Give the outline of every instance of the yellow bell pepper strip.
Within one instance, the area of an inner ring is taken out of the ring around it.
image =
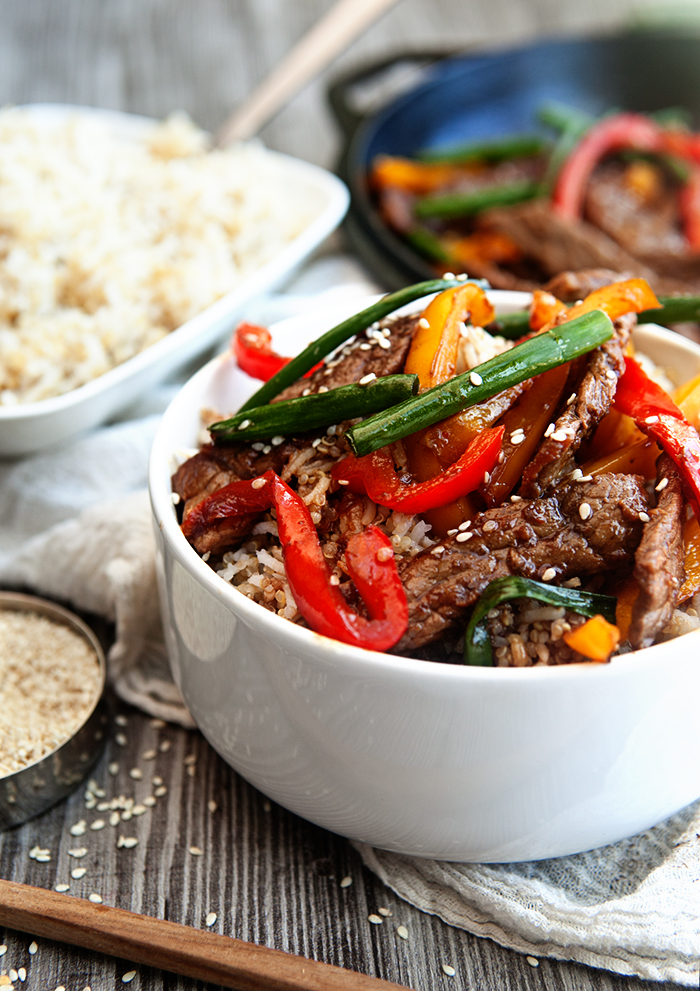
[[[338,484],[348,486],[351,491],[366,495],[375,503],[407,514],[422,513],[453,502],[460,497],[474,491],[483,481],[484,473],[492,471],[500,453],[504,427],[498,427],[483,432],[469,446],[459,460],[435,477],[423,482],[408,484],[403,483],[396,472],[390,449],[385,447],[359,459],[351,455],[333,466],[331,475]]]
[[[640,429],[659,444],[669,455],[680,471],[696,516],[700,516],[700,438],[697,431],[688,421],[680,409],[663,389],[649,378],[638,363],[632,358],[626,358],[625,373],[620,377],[614,402],[615,408],[632,417]]]
[[[674,390],[672,397],[674,401],[683,411],[686,416],[691,420],[687,410],[683,408],[683,404],[688,397],[700,387],[700,374],[699,374]]]
[[[623,449],[648,440],[645,434],[636,427],[634,420],[615,409],[611,409],[601,421],[588,448],[587,458],[591,461],[605,458]]]
[[[414,336],[404,367],[405,374],[418,374],[421,389],[429,389],[454,376],[460,335],[460,325],[468,319],[476,326],[484,326],[493,320],[494,310],[482,287],[473,283],[467,283],[445,291],[434,297],[423,312],[420,324]]]
[[[189,540],[200,534],[219,520],[242,514],[275,508],[288,582],[300,613],[315,632],[354,646],[379,651],[387,650],[398,642],[408,626],[408,607],[405,593],[398,573],[390,540],[378,528],[371,526],[349,538],[345,554],[347,570],[367,608],[370,619],[360,615],[348,605],[340,591],[330,581],[331,576],[309,510],[299,496],[271,470],[255,479],[234,482],[203,500],[185,519],[182,528]]]
[[[674,400],[682,411],[686,418],[697,428],[700,426],[700,374],[678,389],[674,391],[673,396]]]
[[[694,516],[687,520],[684,529],[685,565],[685,579],[679,592],[678,603],[683,602],[700,591],[700,525]]]
[[[633,575],[629,575],[615,591],[617,602],[616,616],[615,621],[620,633],[621,643],[629,640],[629,633],[635,604],[640,592],[639,586]]]
[[[559,315],[567,310],[566,305],[559,300],[552,294],[543,290],[534,290],[529,312],[529,325],[532,330],[538,331],[549,325],[553,324]]]
[[[562,638],[569,647],[586,657],[595,662],[602,663],[609,661],[611,654],[617,649],[621,635],[618,627],[610,623],[601,615],[595,615],[589,619],[582,625],[564,633]]]
[[[514,406],[506,413],[501,422],[505,430],[503,449],[504,458],[494,467],[489,480],[481,490],[488,507],[499,506],[520,482],[526,465],[530,462],[540,442],[554,411],[558,405],[568,377],[569,365],[565,363],[538,376],[532,387],[520,399],[518,405]]]
[[[559,607],[564,607],[577,614],[590,617],[600,613],[611,622],[615,619],[616,600],[610,596],[554,586],[530,579],[507,575],[490,583],[475,604],[465,633],[464,656],[465,664],[479,666],[493,666],[493,660],[490,640],[484,620],[491,609],[506,601],[518,598],[529,598]]]

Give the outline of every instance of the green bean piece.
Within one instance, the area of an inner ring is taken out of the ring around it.
[[[530,598],[547,604],[566,608],[582,616],[590,617],[601,615],[610,623],[615,623],[617,601],[615,597],[600,594],[553,586],[529,579],[513,576],[507,576],[490,583],[474,606],[466,631],[464,647],[464,664],[476,666],[493,666],[492,649],[487,627],[483,621],[490,610],[506,601],[518,598]]]
[[[268,380],[238,411],[241,412],[265,405],[285,388],[300,378],[323,358],[350,338],[401,307],[422,297],[466,283],[464,279],[435,279],[413,285],[384,296],[381,300],[339,324],[318,338]],[[487,289],[489,285],[481,280],[467,280]]]
[[[667,324],[700,321],[700,296],[694,295],[681,295],[679,296],[658,296],[659,301],[663,306],[659,309],[649,309],[638,314],[638,324],[649,323]]]
[[[416,156],[420,161],[428,163],[463,164],[478,162],[496,163],[517,158],[534,157],[547,151],[548,143],[541,135],[534,134],[505,135],[491,139],[485,139],[442,148],[421,150]]]
[[[613,336],[613,324],[607,315],[598,309],[539,334],[470,370],[428,390],[386,411],[374,415],[351,428],[346,435],[352,449],[357,456],[362,456],[477,404],[510,387],[589,352]]]
[[[557,131],[562,132],[572,129],[586,129],[594,123],[596,118],[587,112],[556,101],[548,101],[540,105],[537,111],[537,117],[539,121]]]
[[[494,334],[510,340],[516,340],[530,332],[529,315],[529,310],[524,310],[513,313],[501,315],[497,314],[494,320],[485,329]]]
[[[245,442],[298,434],[383,410],[418,393],[419,379],[417,375],[396,374],[375,379],[365,385],[353,383],[330,390],[262,406],[246,412],[239,412],[234,417],[212,424],[209,429],[215,443]]]
[[[425,197],[417,200],[414,207],[414,214],[421,219],[434,218],[446,219],[477,214],[482,211],[495,207],[512,205],[529,200],[537,196],[540,190],[540,184],[529,180],[522,180],[506,185],[485,187],[474,191]]]
[[[590,127],[594,123],[594,119],[585,114],[578,114],[571,118],[562,130],[552,150],[547,167],[541,181],[540,195],[551,195],[562,167],[573,150]]]
[[[405,235],[405,240],[410,244],[421,254],[433,261],[444,263],[449,263],[449,256],[444,246],[438,237],[426,228],[422,226],[417,226]]]

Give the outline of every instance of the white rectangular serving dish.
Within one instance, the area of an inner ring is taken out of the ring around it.
[[[41,401],[0,408],[0,456],[12,456],[32,453],[51,446],[105,422],[125,409],[148,390],[208,351],[230,331],[245,305],[257,296],[278,286],[305,260],[340,223],[348,209],[349,195],[345,185],[336,177],[322,168],[280,153],[269,151],[279,169],[279,181],[303,186],[309,195],[318,197],[319,208],[315,219],[278,254],[216,302],[156,343],[97,378],[68,393]],[[157,122],[148,118],[116,111],[57,104],[35,104],[25,108],[48,120],[79,114],[101,118],[120,136],[138,138],[145,128]]]

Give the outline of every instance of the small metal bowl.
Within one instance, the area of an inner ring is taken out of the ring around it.
[[[99,687],[90,710],[79,728],[66,740],[47,755],[19,770],[0,778],[0,830],[16,826],[43,812],[66,797],[78,786],[100,757],[104,744],[107,716],[104,695],[106,676],[106,660],[101,646],[94,634],[78,616],[51,602],[32,596],[18,593],[0,592],[0,610],[8,610],[37,613],[66,626],[83,638],[96,653],[100,670]]]

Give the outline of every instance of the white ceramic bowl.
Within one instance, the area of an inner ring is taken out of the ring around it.
[[[347,209],[349,194],[344,184],[325,169],[270,150],[269,155],[278,173],[278,181],[318,206],[315,218],[273,258],[247,277],[221,299],[156,343],[92,381],[66,394],[40,401],[12,406],[0,406],[0,456],[26,454],[51,446],[80,432],[103,423],[127,408],[148,390],[208,351],[230,331],[245,305],[257,296],[276,287],[304,261],[340,223]],[[49,122],[79,115],[104,121],[115,135],[136,141],[155,121],[145,117],[108,110],[53,104],[37,104],[26,107],[38,118]]]
[[[255,387],[225,355],[210,363],[191,379],[166,412],[152,448],[150,484],[157,544],[157,564],[166,639],[173,673],[195,720],[210,743],[244,777],[275,801],[320,825],[347,836],[402,853],[460,861],[503,862],[561,856],[609,843],[653,826],[700,796],[700,632],[601,664],[525,669],[474,668],[424,662],[352,648],[294,625],[257,605],[219,578],[197,555],[180,532],[169,494],[173,451],[196,443],[202,406],[232,411]],[[640,328],[637,345],[684,380],[700,372],[700,348],[665,330]],[[274,328],[277,349],[289,353],[348,314],[337,311],[286,320]],[[524,304],[524,294],[493,292],[499,310]]]

